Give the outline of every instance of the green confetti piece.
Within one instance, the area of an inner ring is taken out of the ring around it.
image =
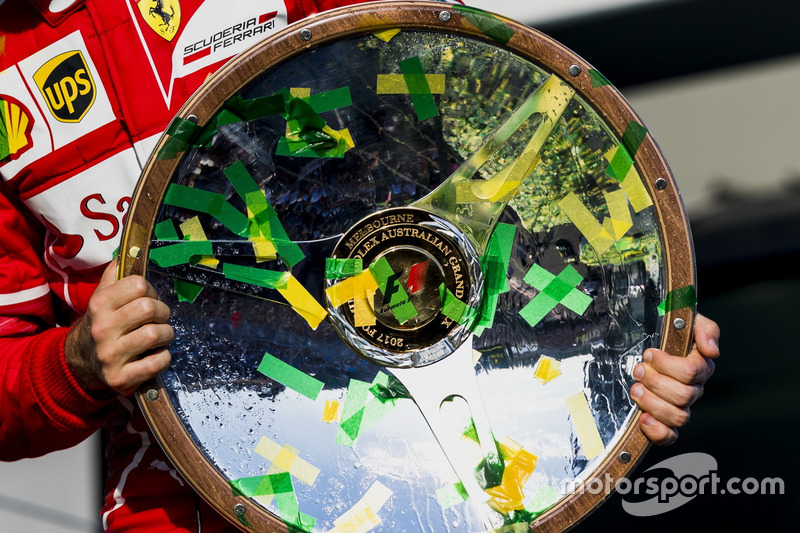
[[[249,220],[249,237],[259,236],[270,240],[277,250],[279,256],[290,268],[304,259],[305,255],[297,244],[289,238],[274,209],[267,199],[265,194],[258,186],[242,162],[237,161],[225,169],[224,173],[238,194],[244,201],[253,217]]]
[[[501,292],[507,292],[509,288],[508,281],[507,271],[510,260],[516,233],[516,226],[511,224],[499,223],[494,230],[487,245],[487,252],[502,262],[503,283]]]
[[[394,315],[401,325],[419,314],[411,301],[407,293],[399,281],[399,275],[394,272],[385,256],[383,256],[368,267],[373,276],[384,299],[384,303]]]
[[[458,12],[483,33],[498,43],[505,45],[511,40],[515,33],[512,29],[501,20],[494,15],[478,9],[465,6],[455,5],[451,7]]]
[[[449,508],[468,500],[469,496],[461,482],[456,483],[448,486],[442,487],[436,491],[435,495],[438,503],[445,509]]]
[[[9,137],[6,124],[6,117],[3,104],[4,100],[0,98],[0,162],[6,160],[11,154],[8,138]]]
[[[213,248],[210,241],[180,241],[175,244],[168,245],[150,249],[149,256],[150,260],[162,268],[166,268],[183,264],[189,264],[193,263],[194,259],[206,256],[213,255]]]
[[[499,296],[509,290],[507,274],[516,233],[516,226],[508,224],[500,223],[495,228],[488,241],[485,254],[481,257],[480,262],[484,280],[481,302],[477,311],[477,318],[473,327],[473,333],[478,336],[482,335],[483,330],[492,327],[499,300]]]
[[[659,316],[663,316],[668,312],[684,308],[694,308],[697,303],[696,291],[694,285],[675,289],[669,292],[666,298],[658,307]]]
[[[312,105],[305,99],[293,97],[285,90],[283,94],[286,99],[287,136],[280,138],[276,148],[276,155],[299,157],[343,158],[348,148],[347,142],[343,137],[335,138],[323,130],[327,127],[326,121],[320,117]],[[337,102],[341,103],[349,101],[349,88],[345,99],[344,93],[334,93],[330,95],[319,96],[312,100],[324,110],[329,110],[327,106]]]
[[[400,399],[412,399],[411,394],[402,383],[393,375],[386,375],[386,381],[376,379],[369,391],[379,400],[384,403]]]
[[[227,100],[223,106],[223,111],[227,112],[228,116],[224,116],[222,112],[217,116],[217,123],[221,125],[227,123],[255,120],[269,116],[286,113],[285,97],[281,94],[267,96],[250,99],[245,99],[241,95],[237,95]],[[235,116],[235,120],[231,118]]]
[[[589,74],[591,83],[594,88],[605,86],[612,86],[613,84],[601,73],[595,69],[589,69]]]
[[[201,129],[196,123],[176,116],[165,132],[170,137],[159,151],[157,157],[158,160],[166,160],[176,158],[179,153],[184,151],[191,146],[195,138],[199,133]]]
[[[258,367],[258,371],[273,380],[278,382],[291,389],[315,401],[324,386],[322,382],[284,362],[268,353],[266,353]]]
[[[558,300],[552,298],[545,294],[540,293],[523,308],[519,313],[525,320],[527,323],[533,326],[537,324],[558,304]]]
[[[223,173],[234,188],[237,193],[249,206],[253,204],[267,204],[265,194],[260,189],[244,165],[241,161],[236,161],[223,170]]]
[[[304,140],[295,141],[284,137],[280,138],[276,146],[276,155],[291,157],[318,158],[343,158],[348,148],[347,142],[342,138],[337,140],[322,131],[319,137],[310,142],[310,137],[307,133]]]
[[[174,222],[170,219],[166,219],[154,226],[154,234],[158,240],[167,241],[177,241],[181,240],[176,229]]]
[[[316,113],[321,113],[338,109],[352,105],[352,100],[349,87],[345,87],[311,95],[307,98],[304,98]]]
[[[335,441],[338,444],[352,447],[361,433],[371,427],[387,414],[394,406],[394,402],[380,400],[371,393],[371,389],[379,384],[385,387],[389,383],[387,374],[379,372],[371,383],[364,382],[359,380],[351,379],[348,387],[342,412],[341,420]]]
[[[498,486],[502,483],[502,479],[505,468],[504,462],[501,460],[499,450],[498,452],[487,455],[481,462],[477,470],[480,478],[482,478],[482,486],[486,489]],[[495,441],[495,447],[497,444]]]
[[[647,135],[647,130],[640,124],[632,120],[626,128],[619,146],[614,156],[609,163],[606,173],[621,182],[623,182],[633,164],[633,158]]]
[[[281,493],[275,495],[275,502],[278,509],[278,514],[283,521],[291,527],[297,528],[301,531],[310,532],[316,523],[316,519],[299,511],[299,504],[294,490]]]
[[[629,153],[635,155],[638,151],[648,132],[646,128],[637,122],[632,120],[627,126],[622,138],[622,144],[625,146]]]
[[[231,480],[229,484],[235,496],[244,496],[250,498],[257,496],[275,495],[289,492],[293,492],[293,486],[291,482],[291,478],[289,472],[281,472],[279,473],[248,477]]]
[[[240,523],[246,527],[252,528],[253,527],[244,514],[238,515],[240,514],[236,514],[236,516]]]
[[[164,204],[182,208],[211,215],[236,235],[247,237],[249,232],[249,219],[226,201],[225,197],[221,194],[176,184],[171,184],[168,189],[164,200]]]
[[[557,276],[554,275],[535,263],[526,275],[524,281],[540,291],[519,313],[531,326],[535,326],[558,304],[563,305],[577,314],[582,315],[591,303],[592,298],[576,288],[583,278],[570,264]]]
[[[399,62],[399,65],[408,89],[417,117],[420,122],[440,115],[432,94],[419,57],[415,56]]]
[[[202,291],[204,287],[200,285],[184,280],[176,278],[173,278],[173,285],[175,293],[178,297],[179,301],[193,303]]]
[[[363,271],[363,262],[361,258],[326,258],[326,279],[340,279],[350,277],[358,274]]]
[[[441,303],[441,313],[455,322],[463,325],[468,324],[473,320],[476,315],[475,309],[460,300],[442,283],[439,288]]]
[[[272,289],[285,289],[289,278],[289,273],[264,269],[229,263],[224,263],[222,272],[225,277],[231,280]]]
[[[561,494],[556,489],[549,485],[544,484],[536,491],[529,502],[525,505],[526,509],[538,516],[551,507],[561,498]]]

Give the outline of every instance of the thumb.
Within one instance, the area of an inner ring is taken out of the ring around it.
[[[102,275],[99,283],[97,289],[101,289],[108,286],[112,284],[116,281],[116,277],[118,261],[118,258],[115,257],[107,266],[104,271]]]

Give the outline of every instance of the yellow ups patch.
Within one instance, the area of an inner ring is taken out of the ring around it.
[[[42,95],[52,115],[59,121],[71,123],[80,122],[92,106],[95,100],[97,91],[96,86],[83,54],[78,50],[73,50],[59,55],[46,62],[32,77]]]

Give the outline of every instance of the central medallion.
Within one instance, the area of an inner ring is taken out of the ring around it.
[[[461,306],[475,305],[478,297],[475,280],[480,283],[480,269],[474,250],[466,237],[451,224],[423,210],[412,208],[396,208],[375,213],[359,221],[340,239],[332,255],[334,259],[360,259],[363,270],[356,283],[361,291],[353,300],[330,310],[334,325],[344,340],[365,357],[385,365],[403,367],[429,364],[451,353],[469,333],[469,325],[446,313],[445,303],[459,301]],[[336,280],[329,280],[328,287],[335,285]],[[363,292],[364,282],[371,290]]]

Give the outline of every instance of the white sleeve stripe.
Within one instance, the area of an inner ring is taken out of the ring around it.
[[[0,294],[0,306],[9,306],[32,301],[47,295],[49,294],[50,289],[48,284],[43,284],[39,286],[13,293]]]

